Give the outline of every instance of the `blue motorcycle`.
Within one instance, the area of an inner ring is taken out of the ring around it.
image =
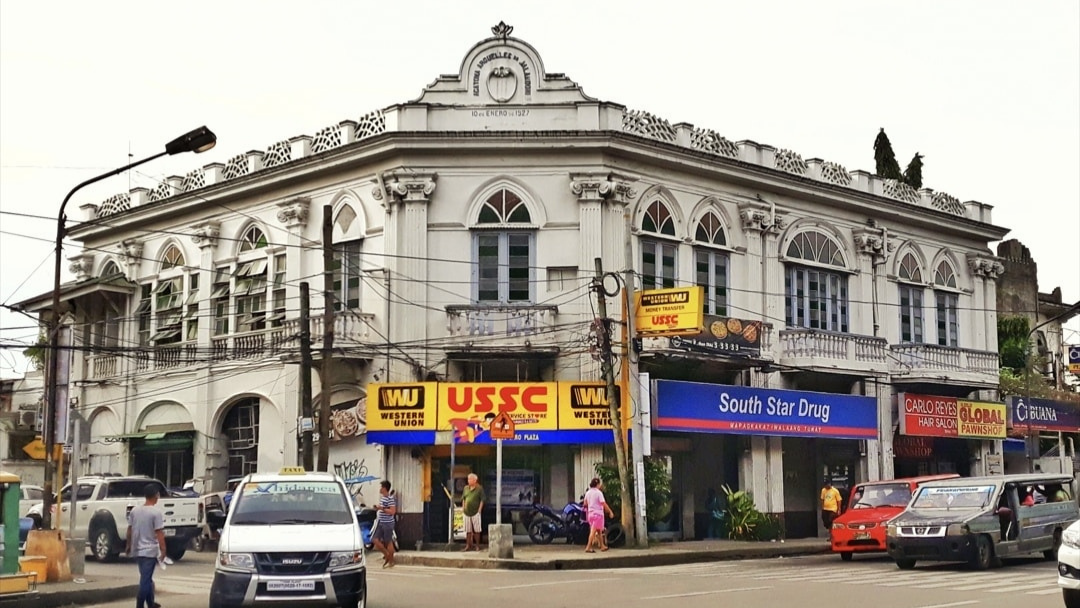
[[[565,538],[568,544],[583,544],[588,541],[590,530],[585,510],[579,503],[568,503],[559,514],[550,506],[537,503],[532,506],[536,513],[528,529],[528,535],[535,544],[547,545],[557,538]],[[605,533],[608,545],[614,547],[621,546],[625,541],[625,532],[620,522],[605,517]]]

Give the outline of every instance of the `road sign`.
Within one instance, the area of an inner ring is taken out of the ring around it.
[[[490,437],[497,440],[513,440],[515,433],[515,426],[513,421],[507,412],[502,412],[493,419],[490,426]]]
[[[22,447],[22,449],[32,460],[46,460],[46,447],[41,437],[37,437]],[[59,460],[64,448],[63,444],[54,444],[54,460]]]
[[[1080,375],[1080,345],[1072,345],[1068,347],[1068,370],[1076,375]]]

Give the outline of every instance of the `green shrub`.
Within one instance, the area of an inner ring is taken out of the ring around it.
[[[725,521],[728,537],[734,540],[772,540],[783,538],[784,532],[782,521],[778,516],[764,514],[757,510],[754,504],[752,494],[746,491],[734,491],[725,484],[722,488],[727,500],[726,516]]]

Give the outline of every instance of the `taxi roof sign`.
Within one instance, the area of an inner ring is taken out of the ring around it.
[[[306,469],[301,466],[291,466],[287,467],[282,467],[279,471],[279,475],[303,475],[307,473]]]

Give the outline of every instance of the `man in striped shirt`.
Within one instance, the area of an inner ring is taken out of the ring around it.
[[[394,528],[397,511],[396,497],[391,491],[391,483],[385,480],[380,483],[380,497],[377,509],[377,524],[372,534],[372,541],[376,549],[383,553],[384,559],[383,568],[390,568],[394,567]]]

